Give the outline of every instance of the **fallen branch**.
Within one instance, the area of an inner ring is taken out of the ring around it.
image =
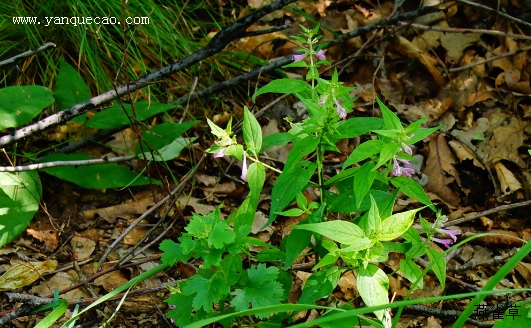
[[[15,172],[30,171],[42,169],[55,167],[76,166],[81,166],[103,164],[114,163],[126,161],[134,159],[139,157],[136,155],[127,155],[125,156],[114,157],[110,158],[106,157],[98,159],[85,160],[63,161],[56,161],[41,163],[31,164],[19,166],[0,166],[0,172]]]
[[[15,64],[19,59],[30,56],[37,53],[47,50],[49,48],[56,47],[56,44],[49,42],[34,50],[30,50],[2,61],[0,61],[0,67],[3,66],[10,64]]]
[[[442,227],[446,227],[454,225],[458,225],[462,223],[468,222],[481,217],[495,213],[512,209],[531,205],[531,200],[521,202],[499,206],[495,208],[484,211],[480,213],[467,216],[461,218],[446,222]]]

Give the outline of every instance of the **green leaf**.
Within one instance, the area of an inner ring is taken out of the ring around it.
[[[53,103],[54,99],[50,90],[45,87],[36,85],[32,85],[30,86],[17,86],[2,88],[0,90],[0,130],[13,127],[19,127],[29,122],[35,117],[44,109]]]
[[[403,237],[406,241],[414,243],[419,243],[421,242],[421,238],[419,233],[415,227],[411,226],[403,235]]]
[[[382,128],[385,122],[380,118],[362,117],[355,117],[351,118],[337,122],[334,127],[340,133],[338,139],[353,138],[360,136],[364,134],[367,134],[373,130],[376,130]]]
[[[40,201],[42,196],[42,186],[37,172],[31,171],[15,173],[0,172],[0,248],[10,242],[23,232],[29,224],[38,210]]]
[[[366,231],[366,235],[370,235],[373,231],[379,230],[378,229],[381,223],[381,219],[377,204],[374,198],[370,194],[371,206],[368,212],[367,221],[368,234]]]
[[[336,221],[331,221],[318,223],[299,225],[293,227],[293,229],[299,229],[311,231],[322,235],[337,242],[348,245],[354,244],[358,239],[364,237],[363,231],[356,225],[350,222],[338,220],[334,220]]]
[[[290,217],[293,217],[300,216],[305,213],[304,212],[304,211],[298,208],[293,208],[286,211],[278,212],[276,213],[279,215]]]
[[[292,141],[293,141],[294,137],[294,136],[288,133],[284,132],[279,132],[281,133],[276,133],[263,137],[263,141],[262,148],[258,151],[261,153],[265,152],[268,149],[275,146],[283,146],[287,144]]]
[[[278,274],[278,268],[274,267],[267,268],[265,264],[259,264],[246,270],[248,276],[248,280],[242,289],[237,289],[230,294],[236,296],[230,303],[238,311],[247,310],[251,304],[251,308],[257,308],[279,304],[283,294],[283,290],[281,284],[276,281]],[[257,317],[262,318],[269,317],[270,313],[257,314]]]
[[[307,280],[304,286],[299,302],[301,304],[312,304],[323,297],[329,296],[333,291],[337,285],[341,273],[339,267],[333,266],[328,268],[312,274]]]
[[[254,162],[249,165],[248,170],[247,179],[249,184],[250,192],[254,195],[259,196],[265,181],[265,168],[263,164],[259,162]]]
[[[307,200],[303,193],[300,193],[296,195],[296,202],[298,207],[302,209],[303,209],[307,208],[308,202],[307,204]]]
[[[400,177],[395,177],[390,180],[393,185],[398,188],[407,196],[417,200],[423,204],[427,205],[431,209],[435,212],[437,212],[435,206],[434,206],[422,187],[415,180],[402,176],[398,176]]]
[[[393,158],[398,151],[399,150],[399,146],[394,143],[388,143],[381,149],[379,160],[376,166],[376,168],[378,168],[382,165],[386,163]]]
[[[309,245],[312,235],[311,231],[301,230],[292,230],[286,239],[286,243],[285,247],[286,251],[286,256],[284,265],[284,269],[287,270],[292,265],[295,260],[305,248]]]
[[[232,230],[228,228],[228,222],[219,220],[214,223],[213,228],[208,239],[208,243],[209,247],[213,247],[217,249],[224,249],[225,245],[229,244],[233,242],[235,238],[235,234]]]
[[[247,148],[253,155],[258,156],[258,152],[259,152],[262,146],[262,133],[260,125],[252,113],[248,109],[245,105],[244,110],[243,131],[243,135]]]
[[[402,124],[399,118],[390,110],[377,98],[378,99],[376,99],[382,112],[382,115],[386,129],[392,130],[390,129],[402,130],[403,128]]]
[[[42,169],[45,172],[56,177],[73,183],[83,188],[92,189],[96,189],[119,188],[127,186],[135,186],[151,184],[161,185],[160,181],[154,179],[150,179],[115,163],[103,164],[79,166],[72,166],[58,167]],[[92,158],[84,154],[53,154],[44,158],[42,162],[60,161],[88,160]]]
[[[359,162],[376,154],[380,152],[386,144],[380,140],[369,140],[364,142],[355,148],[353,152],[349,156],[343,165],[343,169],[351,165]]]
[[[149,161],[153,160],[154,161],[168,161],[178,157],[182,151],[184,149],[190,146],[198,137],[193,137],[191,138],[178,138],[174,140],[169,144],[159,149],[154,151],[153,154],[150,152],[145,152],[142,154],[138,154],[139,158],[148,160]]]
[[[221,269],[227,281],[228,286],[233,286],[239,279],[242,273],[242,259],[240,254],[229,254],[224,257],[221,263]]]
[[[306,187],[317,167],[315,163],[304,161],[296,164],[292,170],[288,171],[284,170],[282,174],[279,175],[277,181],[273,187],[271,197],[272,199],[269,219],[266,225],[267,226],[273,222],[278,215],[277,212],[279,212],[293,201],[298,193],[302,192]]]
[[[189,258],[183,255],[181,245],[174,242],[173,240],[165,239],[160,243],[159,248],[163,253],[161,259],[162,262],[173,266],[176,262],[180,261],[184,261]]]
[[[57,77],[54,95],[57,105],[60,110],[63,110],[87,100],[91,98],[90,89],[84,80],[75,68],[62,59],[60,59],[59,72]],[[85,121],[85,117],[79,117],[81,118],[76,118],[78,123],[82,123]]]
[[[151,154],[148,150],[152,150],[161,153],[167,152],[171,149],[175,148],[175,144],[177,140],[183,140],[179,143],[183,144],[187,139],[181,138],[182,134],[198,123],[194,120],[181,123],[163,123],[156,126],[142,134],[142,150],[139,142],[136,147],[136,153],[141,155],[142,151],[149,156],[151,160]],[[197,138],[193,137],[191,141],[195,140]]]
[[[316,150],[319,142],[319,138],[312,135],[308,135],[302,139],[294,141],[294,146],[290,152],[284,166],[284,171],[290,171],[299,164],[300,160],[306,155]]]
[[[180,107],[179,105],[171,104],[165,104],[142,101],[139,101],[134,104],[135,111],[135,115],[133,115],[131,104],[123,104],[123,107],[113,107],[103,110],[92,117],[86,124],[87,127],[101,129],[112,129],[130,125],[132,121],[134,123],[143,121],[155,115]]]
[[[353,187],[354,193],[356,200],[356,206],[360,207],[363,200],[369,191],[378,173],[378,172],[374,170],[375,166],[373,162],[369,161],[367,163],[363,164],[354,176]]]
[[[275,93],[290,94],[302,92],[311,88],[309,84],[304,81],[300,80],[293,79],[289,79],[280,79],[274,80],[269,83],[261,88],[252,96],[252,100],[255,101],[257,96],[261,95],[265,93]]]
[[[180,293],[173,293],[165,302],[169,305],[174,305],[174,308],[168,311],[167,317],[174,320],[175,325],[181,327],[191,323],[192,311],[192,304],[194,297],[193,295],[184,295]]]
[[[211,312],[213,309],[213,304],[217,303],[228,295],[230,291],[230,289],[226,281],[223,277],[221,272],[216,272],[209,280],[197,274],[187,280],[182,289],[184,295],[191,295],[195,294],[192,304],[194,310],[202,309],[207,312]]]
[[[413,222],[415,217],[416,213],[423,209],[421,208],[395,214],[383,220],[380,225],[379,231],[377,232],[378,240],[381,241],[388,241],[396,238],[402,235],[409,229]]]
[[[400,269],[404,275],[404,277],[413,283],[418,279],[421,278],[417,284],[417,287],[421,289],[423,288],[422,270],[410,259],[404,260],[405,259],[400,259]]]
[[[389,280],[386,274],[379,268],[375,265],[368,263],[367,268],[361,267],[358,270],[357,285],[358,291],[367,307],[389,304],[388,294]],[[385,313],[384,310],[379,310],[374,312],[379,320],[383,321]]]
[[[370,239],[366,237],[355,239],[355,242],[351,242],[349,246],[341,249],[340,251],[341,253],[356,252],[367,249],[367,248],[371,247],[372,243],[371,239]]]
[[[431,269],[435,274],[439,281],[441,285],[442,290],[446,289],[445,288],[446,268],[446,262],[443,254],[439,253],[437,250],[428,247],[426,251],[430,261],[433,265]]]
[[[424,139],[426,137],[430,135],[441,128],[440,126],[436,126],[438,127],[430,128],[421,128],[415,131],[413,136],[406,142],[409,144],[413,144]]]

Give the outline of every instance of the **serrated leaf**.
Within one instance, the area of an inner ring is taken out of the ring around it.
[[[369,140],[364,142],[355,148],[353,152],[349,156],[343,165],[343,169],[353,164],[357,163],[374,155],[380,152],[385,145],[387,144],[380,140]]]
[[[436,250],[431,248],[427,248],[427,254],[429,258],[431,264],[433,264],[434,265],[430,268],[435,274],[439,281],[441,285],[442,290],[446,289],[445,288],[446,268],[446,262],[444,256]]]
[[[262,94],[267,93],[275,93],[290,94],[302,92],[310,89],[310,85],[304,81],[300,80],[293,79],[289,79],[277,79],[272,81],[258,90],[252,97],[252,100],[255,101],[256,97]]]
[[[375,265],[368,263],[367,268],[361,267],[358,269],[357,284],[358,291],[364,302],[369,307],[387,304],[389,303],[388,294],[389,280],[386,274],[379,268]],[[378,319],[383,320],[384,318],[384,310],[379,310],[374,312]]]
[[[275,214],[280,211],[288,205],[295,199],[296,195],[304,190],[311,178],[317,167],[318,166],[314,163],[304,161],[297,164],[295,166],[292,170],[288,171],[284,170],[282,174],[278,177],[277,181],[273,187],[271,196],[272,200],[271,203],[270,216],[266,226],[272,223],[279,214]]]
[[[236,296],[230,303],[238,311],[248,310],[249,306],[252,308],[257,308],[279,304],[283,294],[283,290],[281,284],[276,281],[278,274],[278,268],[274,267],[269,267],[267,268],[265,264],[258,264],[256,267],[254,266],[246,270],[248,276],[248,280],[242,289],[237,289],[230,294]],[[265,318],[269,316],[269,313],[264,313],[256,315],[260,318]]]
[[[413,283],[419,279],[417,285],[418,289],[423,289],[423,287],[422,270],[413,261],[409,259],[405,260],[404,259],[400,259],[400,269],[402,272],[405,278],[409,280],[412,284]]]
[[[40,179],[37,172],[31,171],[15,173],[1,172],[0,177],[0,248],[14,239],[24,231],[31,221],[39,208],[39,203],[42,196],[42,188]]]
[[[221,272],[216,272],[209,280],[197,274],[188,279],[182,289],[184,295],[195,295],[192,303],[194,311],[202,308],[204,311],[209,312],[213,310],[213,304],[217,303],[228,295],[230,291],[230,289],[222,275]]]
[[[175,293],[170,296],[165,302],[175,307],[167,312],[167,318],[174,320],[175,325],[181,327],[191,323],[192,311],[192,304],[194,296],[192,295],[184,295],[180,293]]]
[[[380,227],[377,235],[379,241],[388,241],[396,238],[402,235],[409,229],[413,222],[415,217],[416,213],[423,209],[421,208],[395,214],[385,219],[380,223]]]
[[[216,221],[208,239],[208,245],[215,248],[220,249],[224,249],[225,245],[229,244],[233,242],[235,238],[235,233],[228,228],[228,223],[225,221]]]
[[[364,237],[363,231],[356,225],[350,222],[338,220],[334,220],[336,221],[331,221],[318,223],[299,225],[293,227],[293,229],[299,229],[311,231],[322,235],[330,239],[343,244],[350,245],[356,242],[357,239]]]
[[[312,304],[323,297],[327,297],[332,293],[338,282],[340,277],[340,269],[336,266],[332,266],[332,267],[313,273],[307,280],[304,286],[299,302],[301,304]]]
[[[378,172],[374,170],[375,166],[373,162],[369,161],[367,163],[363,164],[354,176],[353,185],[354,194],[356,199],[356,206],[360,207],[363,200],[369,191],[378,173]]]
[[[262,145],[262,133],[260,125],[252,113],[248,109],[247,107],[244,107],[243,133],[243,136],[248,150],[257,157]]]
[[[29,86],[15,86],[3,88],[0,89],[0,130],[13,127],[19,127],[29,122],[47,107],[53,103],[54,99],[51,91],[45,87],[36,85]]]
[[[434,206],[422,187],[415,180],[402,176],[398,176],[400,177],[395,177],[390,180],[393,185],[398,188],[407,196],[417,200],[423,204],[427,205],[431,209],[435,212],[437,212],[435,206]]]
[[[177,262],[182,260],[186,261],[189,257],[184,256],[182,252],[181,245],[174,242],[173,240],[165,239],[160,243],[159,248],[163,253],[161,259],[162,262],[168,264],[172,266]]]
[[[89,189],[96,189],[119,188],[127,186],[135,186],[151,184],[161,185],[161,181],[154,179],[150,179],[115,163],[108,164],[100,164],[94,165],[58,167],[43,169],[41,170],[56,177],[73,183],[81,187]],[[42,162],[60,161],[88,160],[92,158],[84,154],[53,154],[44,158]]]

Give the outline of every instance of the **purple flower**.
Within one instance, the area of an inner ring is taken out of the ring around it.
[[[306,56],[306,54],[304,53],[302,54],[293,54],[292,58],[294,62],[297,62],[303,60]]]
[[[244,153],[243,157],[242,170],[241,179],[245,181],[247,181],[247,170],[246,157]]]
[[[409,160],[401,159],[394,157],[393,158],[393,168],[392,172],[394,176],[398,176],[405,175],[409,178],[415,172]],[[404,166],[400,166],[399,160],[403,165],[404,163]]]
[[[325,103],[327,99],[328,96],[325,96],[323,97],[318,100],[318,104],[321,105]]]
[[[322,50],[320,50],[316,53],[316,57],[317,56],[319,60],[326,60],[326,56],[325,55],[324,50],[320,49]]]
[[[219,158],[225,156],[226,152],[227,154],[227,149],[225,148],[221,149],[220,149],[214,153],[213,157],[215,158]]]
[[[445,246],[446,248],[450,248],[450,246],[453,242],[453,240],[451,239],[444,239],[436,238],[432,238],[433,241],[441,244]]]
[[[408,145],[403,142],[402,141],[401,145],[404,152],[410,155],[412,155],[412,150]]]
[[[334,98],[335,104],[336,104],[337,112],[338,114],[341,119],[345,119],[347,115],[346,111],[340,104],[337,100],[337,99]]]
[[[449,238],[432,238],[433,241],[443,244],[446,248],[449,248],[451,244],[452,244],[457,241],[457,235],[461,234],[462,233],[458,230],[452,229],[443,229],[442,227],[447,220],[448,220],[447,216],[438,213],[437,218],[432,227],[436,232],[451,237]]]

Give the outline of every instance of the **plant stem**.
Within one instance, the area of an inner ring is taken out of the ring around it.
[[[262,162],[258,159],[256,159],[250,156],[246,156],[248,155],[246,154],[243,155],[247,157],[247,158],[255,162],[260,163],[266,167],[276,172],[281,174],[283,172],[269,165]]]

